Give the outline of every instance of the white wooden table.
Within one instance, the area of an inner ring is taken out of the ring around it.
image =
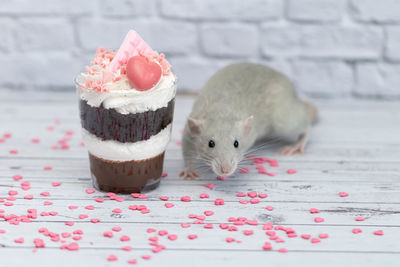
[[[0,136],[8,132],[13,135],[0,144],[0,199],[8,198],[10,189],[19,193],[12,198],[0,203],[3,214],[27,215],[27,209],[37,209],[37,218],[14,225],[0,218],[0,229],[7,231],[0,234],[0,266],[128,266],[127,260],[136,259],[139,266],[244,266],[335,266],[400,266],[400,102],[344,101],[318,101],[321,117],[319,124],[315,126],[306,156],[281,157],[274,148],[261,151],[257,155],[277,159],[281,166],[267,169],[276,172],[276,177],[260,174],[250,165],[250,173],[218,181],[214,175],[206,175],[195,181],[185,181],[177,176],[183,165],[179,146],[180,134],[186,116],[190,111],[193,100],[187,97],[177,98],[172,140],[167,151],[165,170],[168,174],[158,189],[147,194],[147,199],[134,199],[128,195],[123,203],[108,199],[102,191],[88,194],[84,191],[91,186],[86,148],[80,145],[80,130],[76,100],[73,95],[57,93],[35,94],[21,92],[17,94],[1,93]],[[286,242],[276,243],[266,235],[262,225],[270,221],[275,226],[292,227],[299,237],[288,238],[285,232],[277,230],[276,234]],[[238,231],[221,230],[219,226],[222,222],[233,226],[228,217],[245,217],[249,220],[258,220],[258,226],[249,225],[237,226]],[[75,230],[83,230],[82,239],[74,241],[70,236],[55,242],[38,231],[43,227],[56,234],[71,233]],[[250,191],[269,194],[257,204],[239,204],[240,199],[251,199],[237,197],[236,193]],[[188,218],[189,214],[203,215],[206,210],[214,211],[214,215],[206,217],[204,224],[213,224],[213,229],[205,229],[203,224],[192,224],[196,219]],[[158,242],[167,248],[159,253],[152,253],[148,238],[158,236]],[[174,241],[154,233],[146,233],[147,228],[165,230],[179,237]],[[321,232],[329,235],[316,244],[299,236],[306,234],[316,239]],[[129,209],[129,205],[146,205],[150,212],[145,214]],[[104,237],[103,233],[118,225],[123,229],[111,238]],[[78,242],[79,251],[61,250],[60,245]],[[67,136],[69,149],[51,149]],[[159,196],[168,196],[174,207],[166,209]],[[36,237],[44,240],[45,248],[36,249],[33,242]],[[272,250],[267,252],[261,248],[265,242],[271,242]],[[213,205],[216,198],[223,198],[226,204],[219,206]],[[30,182],[30,190],[21,189],[21,182]],[[191,202],[180,202],[181,196],[191,196]],[[120,241],[121,235],[127,235],[132,240],[124,242]],[[320,209],[320,214],[310,214],[310,208]],[[216,188],[210,190],[203,185],[214,183]],[[111,254],[117,257],[117,261],[106,261]],[[210,198],[200,199],[200,193],[208,193]],[[41,216],[40,212],[53,212],[53,216]],[[253,235],[244,235],[243,230],[254,230]],[[13,175],[23,175],[22,180],[14,181]],[[325,218],[323,223],[314,222],[315,217]],[[288,168],[297,170],[297,174],[287,174]],[[227,236],[242,242],[226,242]],[[339,198],[339,192],[347,192],[349,196]],[[182,228],[180,223],[191,223],[189,228]],[[286,248],[289,253],[278,253],[279,248]],[[351,233],[354,228],[363,230],[358,234]],[[372,234],[378,230],[384,231],[382,236]],[[125,246],[132,246],[132,251],[121,250]],[[151,255],[151,260],[142,259],[142,255]],[[104,197],[105,201],[99,204],[95,199]],[[79,214],[86,214],[89,218],[79,219]],[[121,209],[123,213],[112,213],[115,208]],[[59,186],[53,187],[51,182],[62,182]],[[364,217],[365,221],[356,221],[354,217]],[[197,238],[192,240],[187,237],[195,233]],[[265,210],[266,205],[274,207],[272,211]],[[92,218],[101,220],[97,223],[90,222]],[[44,166],[51,166],[53,170],[44,170]],[[50,196],[42,196],[41,192],[49,192]],[[95,206],[92,210],[84,209],[89,205]],[[21,236],[25,242],[15,243]],[[32,142],[32,138],[39,138],[39,143]],[[23,199],[27,195],[32,195],[33,199]],[[72,227],[64,222],[74,222]],[[5,206],[6,201],[14,205]],[[68,209],[75,205],[78,209]]]

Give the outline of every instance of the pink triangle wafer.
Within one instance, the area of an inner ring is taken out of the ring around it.
[[[122,64],[126,64],[130,57],[139,55],[141,53],[153,54],[154,52],[150,46],[144,41],[136,31],[130,30],[127,34],[124,40],[115,56],[111,62],[108,66],[106,70],[107,71],[115,72],[120,68]]]

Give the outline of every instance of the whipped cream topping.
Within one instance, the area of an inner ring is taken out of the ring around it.
[[[106,92],[100,92],[93,90],[87,90],[81,88],[80,93],[81,99],[86,100],[89,105],[94,107],[98,107],[102,104],[105,109],[116,109],[120,114],[138,113],[151,110],[153,111],[167,106],[169,101],[175,97],[177,84],[175,75],[171,72],[166,76],[162,76],[158,84],[150,90],[143,91],[139,91],[132,88],[127,79],[123,79],[116,81],[111,81],[104,84],[109,90]],[[94,76],[87,73],[81,73],[77,78],[76,83],[77,81],[78,86],[85,84],[86,80]]]
[[[151,158],[165,151],[167,145],[170,139],[171,131],[171,124],[170,124],[158,133],[158,134],[151,137],[147,140],[130,143],[123,143],[112,140],[103,140],[90,133],[82,127],[82,133],[83,141],[91,154],[99,158],[114,161],[119,161],[119,162],[135,160],[142,160]]]

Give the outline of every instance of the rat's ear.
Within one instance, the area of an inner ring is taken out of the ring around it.
[[[240,122],[240,126],[242,129],[243,136],[246,137],[250,134],[253,124],[254,117],[252,115],[247,118],[241,121]]]
[[[188,118],[188,127],[190,132],[192,136],[196,136],[200,134],[201,130],[201,126],[203,125],[203,120],[199,120],[191,118]]]

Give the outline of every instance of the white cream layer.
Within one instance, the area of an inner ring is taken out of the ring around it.
[[[145,112],[150,110],[153,111],[167,106],[169,101],[175,97],[177,84],[175,75],[171,72],[168,76],[162,76],[158,84],[153,88],[146,91],[139,91],[131,88],[127,80],[123,80],[106,84],[109,89],[109,92],[101,92],[101,93],[91,90],[80,90],[80,98],[87,101],[90,106],[99,107],[102,103],[104,108],[108,109],[112,108],[118,110],[116,111],[122,114],[137,113]],[[85,84],[85,80],[91,76],[86,73],[83,73],[77,77],[77,84]]]
[[[170,124],[157,134],[151,137],[147,140],[129,143],[124,143],[112,140],[108,140],[104,141],[83,128],[82,129],[83,142],[91,154],[103,159],[115,161],[125,161],[149,159],[165,151],[167,145],[170,140],[171,132],[171,124]]]

